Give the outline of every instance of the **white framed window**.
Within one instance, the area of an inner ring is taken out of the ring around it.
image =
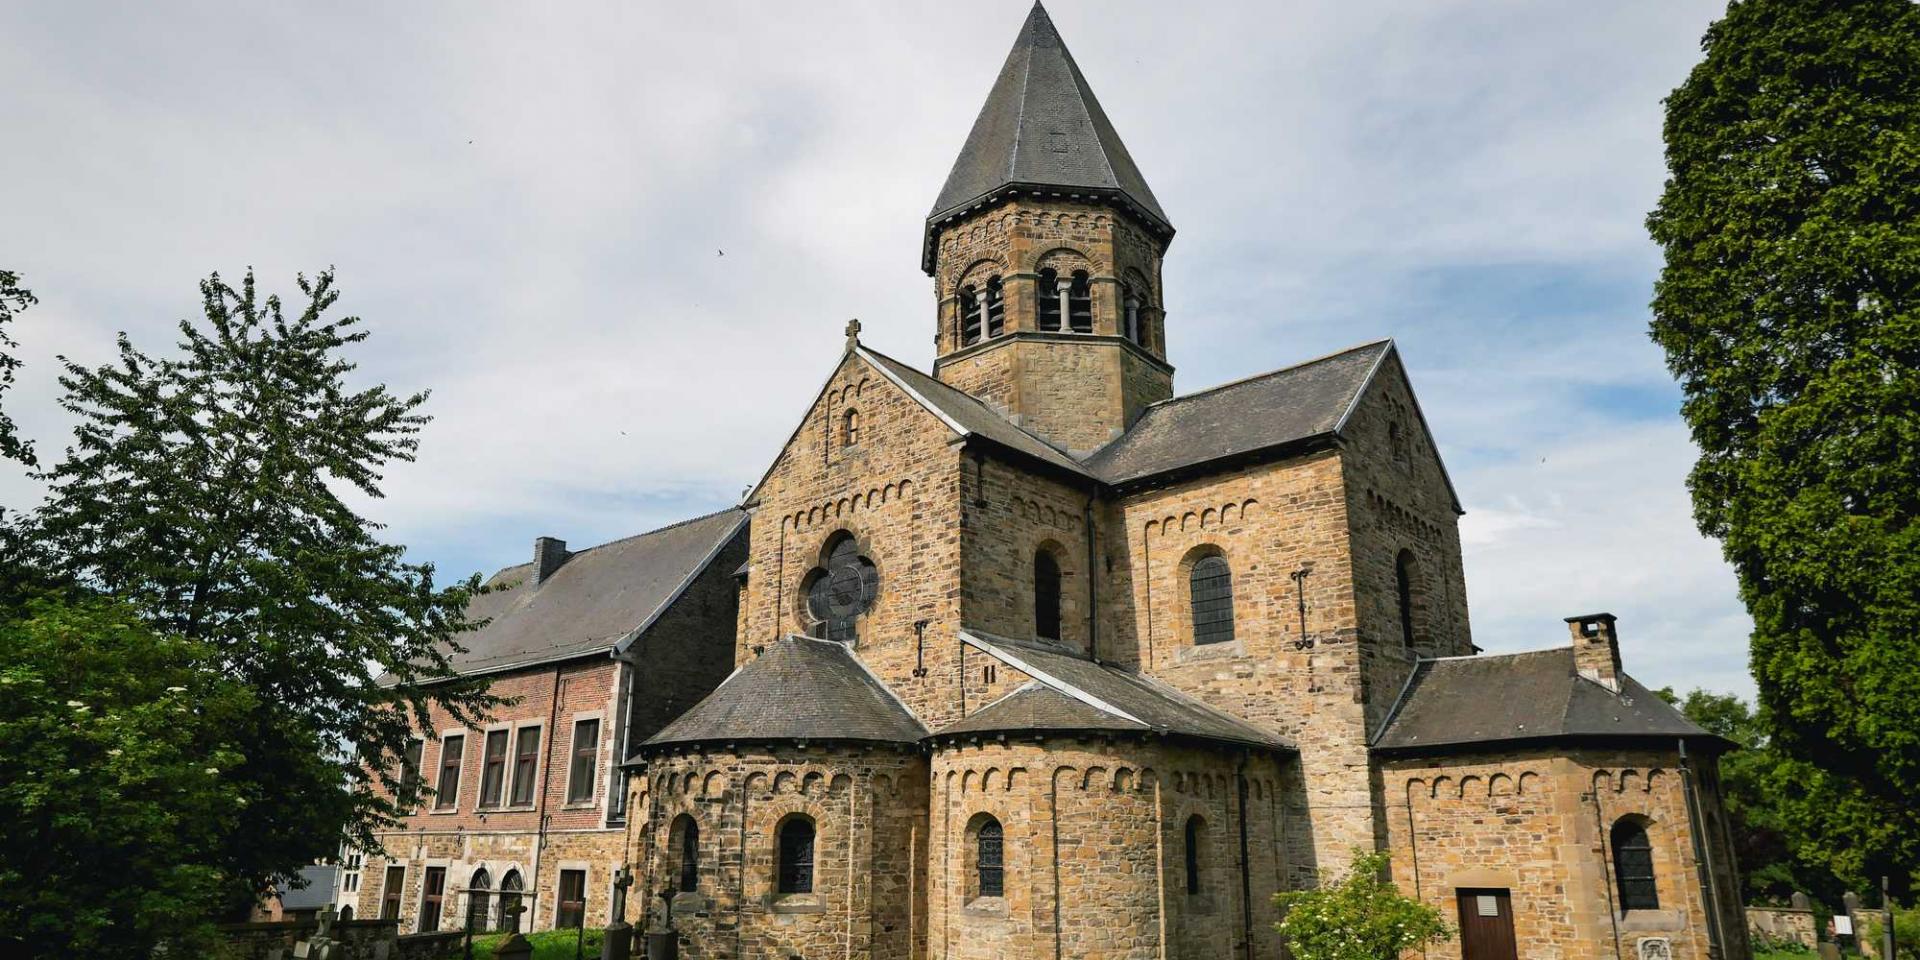
[[[592,804],[596,798],[602,731],[602,715],[598,712],[589,714],[576,714],[573,719],[571,735],[568,747],[568,782],[565,802],[569,805]]]
[[[520,723],[515,730],[513,746],[509,805],[517,807],[534,805],[539,789],[541,770],[540,757],[545,731],[543,722]]]
[[[466,738],[463,732],[449,731],[442,734],[435,786],[434,813],[457,812],[464,759]]]

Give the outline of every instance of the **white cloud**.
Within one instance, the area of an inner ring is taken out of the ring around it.
[[[337,265],[345,308],[373,322],[363,373],[402,389],[435,389],[421,462],[392,471],[388,499],[369,508],[420,553],[461,569],[518,561],[536,531],[586,544],[727,502],[760,473],[839,350],[841,325],[859,315],[872,345],[922,365],[930,359],[932,296],[917,267],[921,222],[1027,8],[1026,0],[973,4],[478,4],[448,2],[405,5],[13,5],[0,10],[0,199],[0,257],[44,298],[18,330],[30,368],[9,409],[49,453],[61,442],[51,355],[103,361],[119,328],[156,349],[197,305],[196,278],[255,266],[270,289],[289,290],[293,272]],[[1538,480],[1583,449],[1617,449],[1647,497],[1678,498],[1686,459],[1658,355],[1641,332],[1656,257],[1639,223],[1661,187],[1660,98],[1685,75],[1718,0],[1605,4],[1551,2],[1220,3],[1201,10],[1160,3],[1057,0],[1049,9],[1180,232],[1167,264],[1173,359],[1188,390],[1387,333],[1398,336],[1469,506],[1476,622],[1497,633],[1584,597],[1500,573],[1550,564],[1582,529],[1639,529],[1637,563],[1621,548],[1603,582],[1629,633],[1668,623],[1733,658],[1742,615],[1724,590],[1667,591],[1703,561],[1688,522],[1657,523],[1612,485]],[[0,503],[27,502],[32,484],[0,475]],[[1657,470],[1638,465],[1649,430],[1666,439]]]

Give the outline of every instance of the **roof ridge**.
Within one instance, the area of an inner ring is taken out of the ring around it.
[[[1383,337],[1288,365],[1221,383],[1150,404],[1147,409],[1173,405],[1190,399],[1286,373],[1355,353],[1371,347],[1394,344],[1394,337]]]
[[[1568,644],[1556,646],[1500,653],[1487,653],[1458,655],[1443,657],[1424,657],[1419,659],[1417,663],[1432,663],[1468,660],[1479,661],[1543,654],[1564,651],[1571,652],[1574,648]]]
[[[1078,463],[1084,460],[1000,413],[989,404],[964,390],[942,381],[937,377],[899,359],[860,344],[857,349],[875,359],[901,367],[956,394],[975,405],[982,411],[1010,427],[1043,444],[1072,461]],[[956,423],[949,423],[956,431],[964,435],[976,435],[976,432]],[[919,399],[917,391],[902,385],[911,394]],[[934,410],[937,415],[946,418],[940,411]],[[923,400],[923,404],[931,406],[930,402]]]
[[[1097,710],[1153,730],[1154,725],[1071,683],[1034,668],[1033,665],[1018,658],[1011,652],[1000,650],[998,645],[963,628],[960,635],[965,640],[969,639],[986,651],[1057,692],[1079,701]],[[1084,661],[1102,667],[1097,661],[1089,660]]]

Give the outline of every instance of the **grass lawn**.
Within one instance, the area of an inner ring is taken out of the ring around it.
[[[533,944],[533,960],[574,960],[579,931],[573,930],[554,930],[528,934],[527,939]],[[506,934],[489,934],[474,937],[473,957],[477,960],[492,960],[495,948],[505,939]],[[601,952],[602,930],[588,929],[579,955],[590,960],[597,960]],[[457,958],[464,957],[464,952],[458,951],[452,955]]]
[[[1756,950],[1753,955],[1754,960],[1809,960],[1817,955],[1807,951],[1778,951]]]

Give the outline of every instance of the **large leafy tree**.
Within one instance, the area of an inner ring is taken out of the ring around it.
[[[251,891],[221,862],[232,811],[247,802],[247,788],[226,773],[244,762],[243,732],[257,704],[252,692],[217,668],[208,648],[156,634],[126,607],[96,598],[71,601],[43,596],[0,617],[0,744],[0,858],[0,956],[77,956],[145,960],[159,944],[177,956],[208,956],[208,919],[224,904]]]
[[[216,275],[201,283],[203,318],[179,324],[179,344],[171,355],[150,355],[121,335],[117,360],[94,369],[66,363],[63,406],[79,421],[65,458],[42,474],[50,494],[32,522],[45,562],[76,588],[116,597],[155,631],[202,646],[254,695],[253,707],[234,723],[248,749],[224,774],[245,802],[229,810],[222,867],[257,888],[350,840],[370,845],[372,831],[396,818],[399,765],[410,733],[433,702],[468,720],[496,702],[478,682],[452,677],[447,662],[478,577],[443,586],[430,565],[410,564],[346,498],[379,496],[382,470],[414,456],[425,395],[397,396],[382,386],[354,386],[346,350],[366,339],[358,318],[325,316],[338,297],[330,272],[299,280],[300,300],[287,310],[278,297],[259,295],[251,272],[237,288]]]
[[[1775,747],[1818,770],[1802,787],[1810,803],[1804,849],[1856,884],[1886,872],[1903,888],[1920,854],[1920,571],[1920,207],[1920,7],[1908,0],[1737,0],[1703,38],[1704,58],[1668,100],[1665,132],[1670,179],[1648,226],[1666,254],[1653,305],[1652,332],[1684,389],[1684,412],[1701,453],[1690,480],[1699,526],[1722,541],[1753,619],[1752,664]]]

